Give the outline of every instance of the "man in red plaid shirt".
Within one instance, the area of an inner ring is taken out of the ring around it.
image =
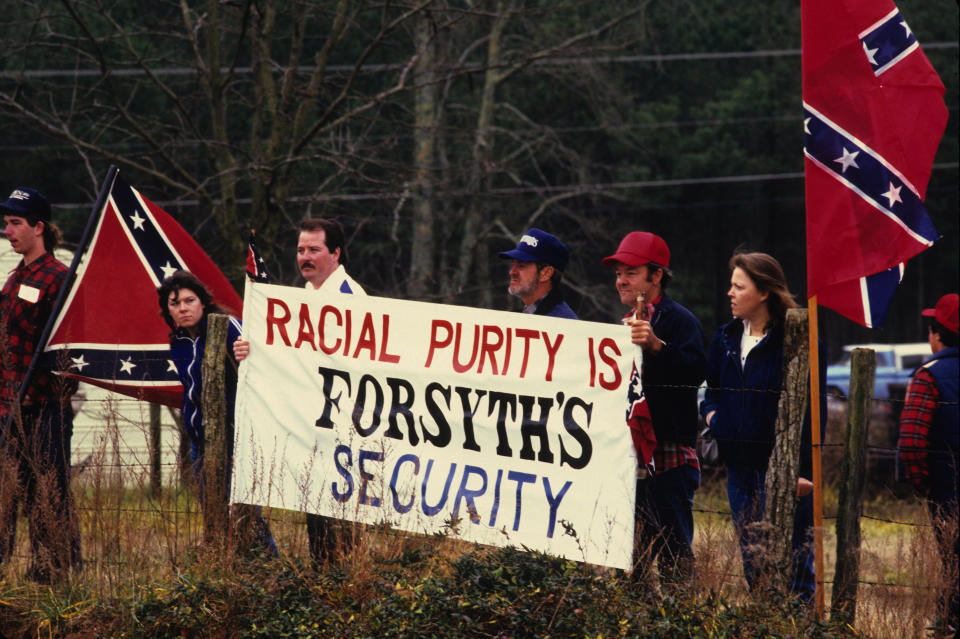
[[[41,336],[65,279],[67,268],[52,255],[61,238],[60,230],[51,222],[51,207],[45,197],[31,188],[17,188],[3,204],[4,234],[11,246],[23,259],[8,277],[0,295],[0,458],[0,563],[13,554],[18,511],[21,503],[28,519],[32,554],[27,576],[36,581],[48,583],[80,563],[79,533],[72,505],[69,480],[72,415],[70,396],[76,389],[76,384],[53,374],[49,368],[36,366],[30,378],[26,378]]]
[[[916,371],[908,388],[900,423],[899,458],[903,475],[927,502],[947,576],[947,585],[941,597],[937,630],[951,637],[958,627],[958,559],[960,544],[958,533],[958,487],[957,459],[960,434],[960,412],[958,408],[958,294],[947,294],[940,299],[935,308],[924,310],[922,314],[931,318],[928,337],[933,355]]]

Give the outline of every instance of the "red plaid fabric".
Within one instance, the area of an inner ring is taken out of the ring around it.
[[[662,472],[683,466],[688,465],[698,470],[701,469],[695,448],[686,446],[682,446],[674,442],[658,442],[657,446],[654,450],[653,457],[655,468],[655,472]]]
[[[27,266],[22,261],[11,273],[3,287],[0,296],[0,366],[2,370],[2,381],[0,385],[0,415],[6,415],[15,400],[55,301],[68,269],[49,253],[45,254]],[[55,381],[49,370],[37,369],[27,394],[35,402],[48,400],[58,395],[62,389],[61,383]]]
[[[931,373],[921,368],[914,376],[908,388],[904,405],[900,420],[900,431],[898,449],[904,477],[916,488],[925,493],[928,487],[929,471],[927,461],[929,444],[928,439],[929,432],[938,403],[939,393]]]

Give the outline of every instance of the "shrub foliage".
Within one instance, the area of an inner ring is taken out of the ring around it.
[[[662,595],[659,589],[621,573],[512,548],[495,549],[475,547],[448,559],[434,549],[407,551],[385,558],[355,560],[314,568],[303,563],[249,558],[215,566],[198,561],[165,583],[155,583],[126,598],[100,600],[94,597],[64,608],[38,604],[45,596],[11,598],[0,588],[0,636],[111,637],[270,637],[418,637],[649,637],[678,638],[823,637],[856,636],[851,629],[816,621],[800,604],[772,593],[733,602],[721,594],[693,588]]]

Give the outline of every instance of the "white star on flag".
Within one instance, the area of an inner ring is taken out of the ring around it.
[[[146,218],[140,216],[139,211],[135,209],[134,215],[130,217],[134,224],[134,228],[138,230],[144,230],[143,224],[146,220]]]
[[[167,372],[172,372],[176,373],[177,371],[176,367],[173,361],[173,360],[168,359],[168,365]]]
[[[878,48],[872,49],[868,49],[866,44],[864,41],[863,48],[865,53],[871,65],[878,65],[874,57],[878,50]]]
[[[889,183],[889,191],[881,195],[889,200],[889,205],[892,209],[894,202],[902,203],[900,196],[900,192],[903,186],[895,187],[892,183]]]
[[[811,133],[808,127],[809,123],[812,118],[808,117],[809,118],[805,118],[803,123],[804,127],[804,132],[805,134],[809,134]]]
[[[84,367],[91,363],[86,362],[83,355],[78,358],[70,358],[73,363],[73,367],[76,368],[78,372],[82,372]]]
[[[843,156],[833,161],[842,164],[842,169],[841,174],[845,173],[846,169],[852,166],[855,168],[859,168],[855,161],[856,156],[859,154],[859,150],[851,153],[845,148],[843,148]]]
[[[900,24],[905,30],[905,37],[908,38],[910,37],[912,33],[909,27],[905,21],[901,21]]]
[[[171,276],[177,269],[170,264],[169,259],[165,265],[160,267],[160,268],[164,275],[164,279]]]
[[[137,366],[132,362],[132,357],[128,357],[126,360],[121,360],[121,367],[120,372],[124,372],[128,374],[132,374],[132,370]]]

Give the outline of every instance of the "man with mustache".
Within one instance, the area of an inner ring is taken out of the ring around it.
[[[348,261],[344,230],[339,221],[325,218],[307,218],[300,223],[297,250],[297,264],[302,276],[306,281],[304,288],[326,294],[335,293],[366,295],[362,287],[347,274],[344,266]],[[337,532],[341,527],[337,520],[317,514],[307,513],[306,518],[309,548],[312,559],[316,562],[332,559],[338,543]],[[234,341],[234,355],[238,362],[246,358],[249,353],[249,342],[241,338]]]

